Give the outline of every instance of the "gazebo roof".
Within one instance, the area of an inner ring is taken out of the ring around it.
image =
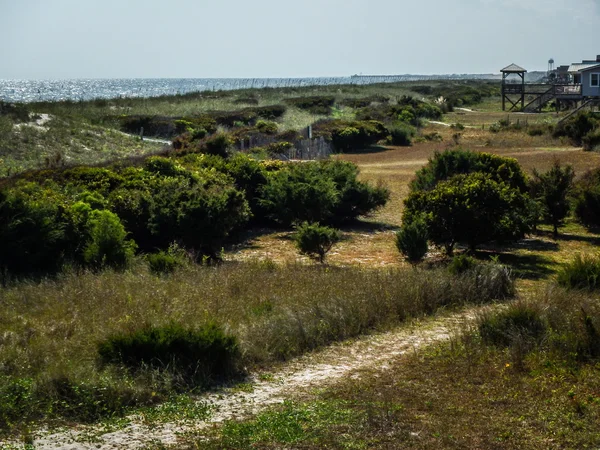
[[[513,63],[513,64],[510,65],[501,70],[502,73],[525,73],[528,71],[527,70]]]

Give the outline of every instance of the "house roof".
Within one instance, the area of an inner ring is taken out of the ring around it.
[[[502,73],[522,73],[527,72],[527,70],[513,63],[513,64],[510,65],[501,70]]]
[[[568,71],[570,73],[577,73],[589,70],[589,69],[596,68],[600,66],[600,63],[596,61],[596,62],[575,63],[570,65]]]

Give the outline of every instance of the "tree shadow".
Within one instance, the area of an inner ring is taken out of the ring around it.
[[[539,236],[543,236],[553,240],[556,242],[562,241],[569,242],[585,242],[593,245],[600,246],[600,236],[588,236],[577,234],[570,234],[560,233],[556,239],[554,237],[552,231],[538,230],[535,234]],[[591,234],[595,231],[600,231],[600,230],[594,230],[589,230]]]
[[[499,262],[508,266],[512,269],[516,277],[529,280],[536,280],[545,279],[557,272],[554,267],[558,266],[558,263],[544,256],[535,254],[526,254],[526,255],[493,251],[487,251],[479,250],[473,256],[478,259],[488,261],[495,258]]]
[[[503,248],[514,250],[525,250],[532,251],[551,252],[558,251],[560,246],[557,241],[550,241],[542,239],[536,238],[526,238],[514,243],[508,244]]]

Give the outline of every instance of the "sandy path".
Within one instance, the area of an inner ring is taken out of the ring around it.
[[[338,343],[319,351],[296,359],[271,372],[253,374],[244,390],[226,389],[199,397],[198,401],[211,405],[212,411],[211,417],[205,421],[178,423],[145,424],[132,416],[130,424],[117,431],[103,434],[102,429],[89,426],[56,433],[37,436],[34,442],[35,448],[48,449],[136,449],[151,444],[173,445],[177,443],[183,433],[196,432],[228,419],[248,417],[297,394],[310,394],[312,389],[325,387],[346,377],[360,378],[359,370],[373,368],[386,371],[390,362],[402,355],[432,343],[449,339],[452,332],[472,322],[482,310],[489,307],[476,307],[462,312],[445,314],[404,325],[390,332],[366,336],[347,342]]]

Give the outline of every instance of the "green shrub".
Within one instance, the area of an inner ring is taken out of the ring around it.
[[[260,131],[262,133],[268,134],[270,135],[277,134],[278,128],[278,127],[277,123],[269,121],[262,120],[258,120],[255,125],[256,129]]]
[[[588,255],[577,255],[570,263],[564,264],[557,274],[557,280],[558,284],[567,288],[574,289],[588,290],[590,291],[600,289],[600,257]]]
[[[340,240],[340,234],[338,230],[325,226],[321,226],[317,223],[311,223],[306,222],[296,227],[296,232],[294,236],[294,240],[300,253],[307,255],[311,258],[316,259],[322,264],[324,263],[326,254],[330,251],[333,245]]]
[[[98,345],[98,353],[103,363],[123,365],[135,373],[148,368],[155,369],[168,373],[176,386],[183,388],[192,387],[205,387],[212,383],[225,380],[237,373],[239,357],[238,343],[234,336],[228,334],[219,326],[212,322],[198,327],[185,327],[175,322],[162,326],[147,326],[127,334],[113,335]]]
[[[411,191],[432,189],[437,183],[458,174],[466,174],[476,172],[482,172],[488,174],[494,181],[506,183],[522,192],[528,192],[527,178],[516,159],[503,157],[488,153],[470,151],[459,148],[442,152],[435,152],[434,156],[430,158],[428,164],[418,171],[415,178],[411,183]]]
[[[421,216],[426,222],[429,239],[437,245],[445,246],[447,254],[451,254],[456,243],[466,244],[472,250],[482,243],[498,240],[502,241],[520,239],[529,230],[528,197],[507,184],[494,181],[490,175],[476,172],[468,175],[456,175],[448,180],[439,183],[430,191],[413,191],[405,201],[405,207],[402,220],[406,225]]]
[[[454,256],[448,266],[448,270],[454,275],[459,275],[471,270],[478,264],[476,260],[472,257],[464,253],[459,255]]]
[[[105,211],[93,210],[90,215],[88,225],[90,239],[83,251],[83,257],[86,264],[94,268],[98,269],[106,267],[111,267],[117,269],[125,269],[129,264],[134,254],[136,246],[133,240],[126,240],[127,234],[117,215],[109,211]]]
[[[389,128],[390,137],[389,141],[391,145],[400,146],[410,146],[412,143],[412,139],[415,134],[415,130],[412,126],[404,124],[399,123]]]
[[[326,161],[324,162],[314,162],[286,164],[282,170],[278,170],[269,174],[267,183],[260,190],[258,203],[264,218],[285,226],[304,221],[328,224],[348,222],[359,216],[363,216],[384,205],[389,197],[389,191],[382,187],[373,187],[357,180],[358,168],[352,163],[340,161]]]
[[[336,120],[325,120],[317,121],[313,126],[313,134],[316,138],[321,136],[330,141],[338,151],[346,151],[363,149],[369,147],[388,136],[388,132],[382,123],[375,121],[351,121],[335,119]]]
[[[285,100],[286,103],[297,108],[308,111],[314,114],[325,115],[331,115],[331,108],[335,102],[335,97],[331,96],[310,96],[306,97],[290,98]]]
[[[582,144],[584,149],[589,151],[593,150],[597,150],[600,146],[600,127],[599,127],[585,134],[582,139]]]
[[[210,155],[214,155],[224,157],[224,158],[228,156],[228,150],[233,144],[231,137],[227,134],[223,133],[219,133],[206,139],[201,147],[202,151]]]
[[[531,125],[527,130],[527,134],[532,137],[544,135],[548,128],[540,125]]]
[[[23,183],[10,190],[0,191],[0,282],[5,282],[9,275],[22,275],[52,273],[58,271],[63,264],[65,255],[64,248],[66,242],[62,205],[66,200],[53,189],[45,189],[33,183]]]
[[[539,344],[546,334],[548,329],[547,325],[543,318],[539,309],[531,305],[521,302],[509,306],[506,310],[490,315],[484,316],[480,321],[478,327],[480,336],[485,343],[498,346],[525,345],[529,346],[535,344]]]
[[[555,137],[560,137],[564,136],[569,138],[574,145],[578,146],[583,144],[584,137],[598,128],[600,121],[594,113],[590,112],[580,112],[575,115],[570,117],[566,120],[558,124],[555,129],[553,135]]]
[[[414,264],[422,260],[428,252],[428,243],[427,228],[425,223],[422,219],[418,219],[405,225],[396,233],[396,245],[398,249],[406,258],[410,262]]]
[[[168,252],[162,251],[157,252],[159,253],[149,254],[145,257],[148,264],[149,268],[151,272],[157,275],[165,275],[173,273],[180,266],[180,262],[177,257],[173,255]]]

